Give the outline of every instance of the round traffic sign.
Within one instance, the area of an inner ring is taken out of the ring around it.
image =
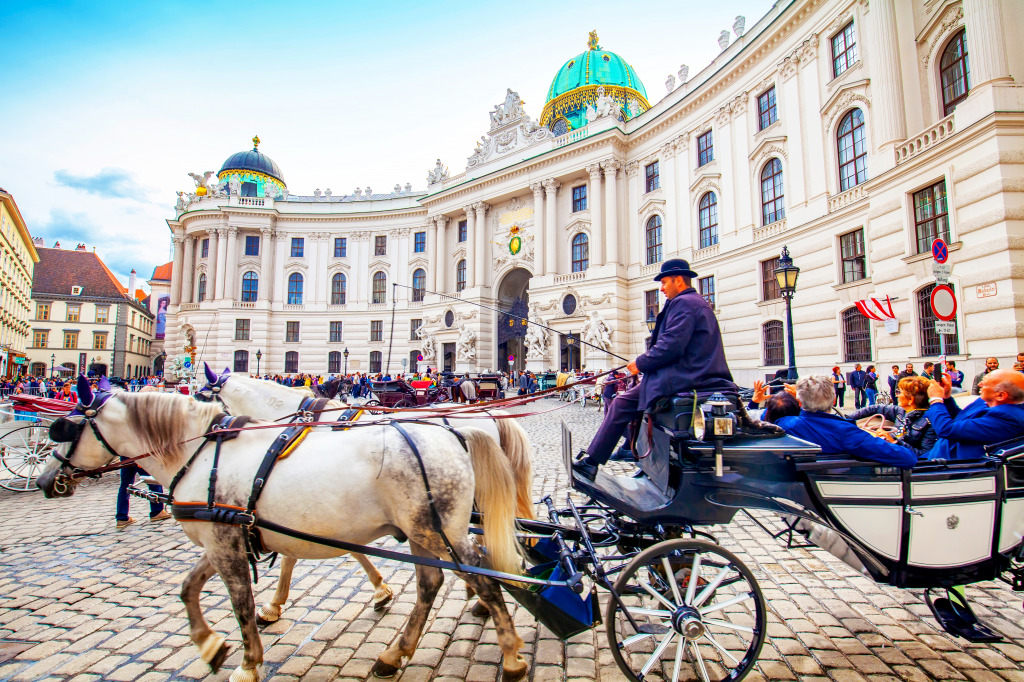
[[[512,363],[515,359],[515,356],[513,355],[509,355],[508,358],[508,362]]]
[[[931,251],[934,259],[937,263],[942,264],[948,260],[948,247],[944,240],[937,238],[932,242]]]
[[[932,291],[930,298],[931,307],[933,312],[938,319],[945,321],[952,321],[955,317],[957,308],[957,304],[954,292],[948,285],[936,285]]]

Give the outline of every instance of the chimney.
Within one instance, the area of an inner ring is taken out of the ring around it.
[[[33,245],[39,247],[45,247],[45,242],[44,238],[40,237],[37,237],[33,238]]]
[[[76,247],[76,251],[80,251],[83,252],[87,251],[85,243],[81,243]]]
[[[128,288],[129,297],[134,298],[136,294],[136,281],[137,277],[136,270],[132,269],[130,274]]]
[[[60,249],[60,243],[59,241],[55,242],[55,243],[53,248],[58,249]]]

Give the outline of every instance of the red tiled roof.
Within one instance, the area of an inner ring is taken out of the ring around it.
[[[154,270],[150,280],[171,281],[172,277],[172,268],[173,262],[169,262],[165,264],[157,266]]]
[[[44,295],[71,296],[73,286],[83,286],[81,295],[85,297],[101,297],[110,298],[125,297],[128,292],[94,252],[45,248],[38,248],[39,261],[35,266],[33,281],[33,296]]]

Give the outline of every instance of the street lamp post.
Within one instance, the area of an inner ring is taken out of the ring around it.
[[[346,347],[343,352],[344,360],[344,373],[347,377],[348,372],[347,371],[347,367],[349,355],[349,349]]]
[[[567,336],[566,342],[567,346],[568,361],[567,362],[569,371],[574,371],[574,367],[572,357],[572,351],[575,340],[571,332]]]
[[[55,378],[54,377],[54,372],[55,354],[51,354],[51,379]]]
[[[259,378],[260,374],[260,362],[262,355],[261,349],[258,349],[256,353],[257,365],[257,378]]]
[[[778,264],[774,272],[781,294],[786,303],[787,325],[787,338],[789,362],[787,380],[794,381],[798,378],[795,360],[795,348],[791,302],[795,292],[800,268],[794,265],[787,246],[784,246]]]

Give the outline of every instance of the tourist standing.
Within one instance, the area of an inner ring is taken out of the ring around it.
[[[832,367],[832,381],[834,386],[836,398],[833,406],[844,407],[844,398],[846,387],[846,382],[838,366]]]

